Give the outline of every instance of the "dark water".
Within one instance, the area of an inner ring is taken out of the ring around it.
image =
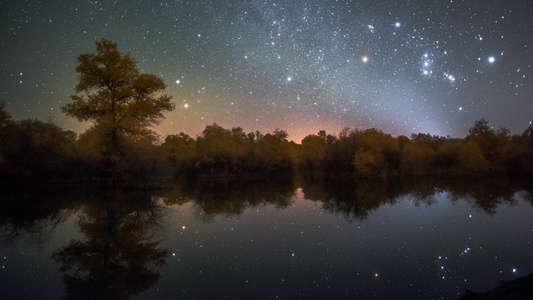
[[[286,180],[282,182],[252,181],[198,181],[184,182],[156,191],[78,187],[53,187],[21,190],[1,190],[0,231],[0,299],[207,299],[211,298],[262,299],[276,298],[351,299],[459,299],[467,289],[477,292],[485,292],[533,273],[533,187],[530,180],[504,179],[408,180],[358,182],[351,180]]]

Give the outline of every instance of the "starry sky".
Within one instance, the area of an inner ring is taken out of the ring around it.
[[[533,118],[533,2],[528,0],[409,0],[405,1],[333,0],[232,0],[116,1],[0,0],[0,98],[8,103],[7,110],[15,119],[34,118],[46,120],[52,118],[59,126],[81,133],[89,126],[63,114],[60,108],[68,102],[77,82],[76,59],[79,54],[95,52],[95,42],[103,38],[117,42],[120,51],[132,53],[141,71],[161,77],[167,85],[166,93],[172,96],[177,108],[155,129],[162,136],[183,132],[195,137],[209,124],[216,123],[226,128],[241,126],[247,132],[258,130],[264,133],[280,128],[289,132],[289,139],[298,142],[305,136],[323,129],[328,133],[337,133],[345,126],[362,129],[376,128],[395,135],[408,135],[421,132],[444,136],[464,137],[475,120],[485,117],[494,128],[507,127],[514,134],[519,134],[528,127]]]

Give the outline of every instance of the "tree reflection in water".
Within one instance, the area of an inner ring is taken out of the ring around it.
[[[323,179],[319,180],[315,179],[313,180],[302,180],[302,190],[306,199],[317,202],[323,202],[322,208],[330,213],[339,213],[349,220],[362,220],[366,219],[370,211],[374,210],[386,203],[394,204],[396,197],[400,194],[395,190],[396,186],[385,180],[351,181],[332,179]]]
[[[143,192],[127,193],[120,191],[114,191],[103,197],[86,205],[79,215],[78,225],[81,233],[85,235],[83,239],[71,241],[69,245],[63,247],[54,252],[53,257],[60,265],[60,271],[64,272],[64,279],[68,294],[67,299],[127,299],[131,295],[136,294],[149,288],[158,282],[160,274],[150,266],[162,267],[166,262],[167,249],[158,249],[159,241],[155,241],[152,231],[158,224],[160,209],[148,193]]]
[[[20,238],[26,238],[28,243],[43,245],[47,243],[56,227],[67,219],[70,215],[76,211],[80,204],[78,200],[79,196],[79,191],[75,193],[69,189],[40,188],[38,189],[27,189],[22,193],[15,189],[1,191],[2,208],[0,211],[0,244],[9,244]]]
[[[188,202],[193,202],[197,216],[207,222],[212,220],[218,215],[223,215],[227,217],[233,216],[237,216],[243,213],[246,208],[269,204],[281,209],[285,209],[292,204],[295,188],[292,180],[275,181],[257,180],[247,181],[221,180],[193,181],[181,182],[176,184],[162,196],[163,200],[166,205],[182,205]]]
[[[430,206],[436,203],[436,196],[441,193],[446,193],[449,199],[454,203],[462,199],[489,214],[494,214],[500,204],[515,205],[516,201],[514,197],[515,193],[525,189],[526,198],[533,193],[528,192],[527,180],[512,180],[508,178],[422,178],[418,177],[389,179],[379,178],[360,180],[349,178],[304,178],[290,180],[278,181],[259,180],[255,181],[223,180],[193,180],[177,183],[170,189],[165,192],[162,198],[166,205],[182,205],[186,203],[193,203],[197,216],[205,221],[210,221],[218,215],[235,216],[242,214],[246,208],[269,204],[281,209],[288,207],[293,203],[296,190],[301,187],[305,199],[316,202],[321,202],[324,210],[330,213],[339,213],[349,220],[365,220],[372,211],[385,204],[393,205],[403,197],[408,197],[416,206],[423,205]]]
[[[506,178],[418,178],[358,180],[350,178],[298,178],[275,181],[259,180],[200,180],[182,181],[163,191],[138,191],[88,189],[80,192],[78,187],[67,190],[10,192],[4,192],[3,208],[0,212],[0,244],[14,244],[28,236],[40,244],[53,234],[54,229],[72,216],[76,217],[81,236],[69,242],[63,241],[60,249],[53,249],[53,258],[57,262],[66,286],[67,299],[124,299],[154,287],[160,280],[159,268],[166,263],[166,258],[170,251],[159,246],[159,230],[165,231],[165,226],[157,221],[169,216],[164,214],[165,206],[190,204],[198,219],[211,223],[217,216],[236,217],[255,207],[269,206],[282,210],[301,200],[317,202],[326,212],[343,216],[347,221],[366,222],[371,221],[371,214],[383,205],[393,205],[402,201],[411,201],[416,205],[431,206],[447,197],[453,203],[464,201],[473,207],[488,214],[497,214],[497,209],[502,205],[515,205],[520,197],[533,204],[533,181],[527,178],[514,179]],[[24,256],[14,257],[12,261],[13,267],[24,261]],[[201,287],[188,282],[187,286],[201,294]],[[163,199],[164,205],[155,199]],[[45,259],[50,257],[49,251]]]
[[[525,189],[526,198],[533,193],[528,192],[528,180],[512,180],[508,178],[449,178],[445,179],[439,178],[425,178],[416,177],[410,178],[353,180],[349,179],[340,180],[336,178],[304,179],[300,183],[306,199],[323,203],[323,209],[331,213],[339,213],[349,220],[363,220],[367,218],[369,213],[385,204],[395,204],[400,198],[408,196],[415,205],[425,205],[430,206],[436,203],[436,195],[440,193],[447,193],[449,199],[454,203],[460,199],[472,203],[472,206],[479,208],[490,215],[496,213],[497,207],[502,204],[515,205],[516,201],[514,197],[515,193]]]

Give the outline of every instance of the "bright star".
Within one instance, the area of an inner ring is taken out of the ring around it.
[[[363,63],[367,63],[369,59],[367,56],[363,56],[361,60],[362,60]]]
[[[178,80],[180,79],[176,80],[176,84],[180,84],[180,80]]]
[[[494,64],[495,60],[494,56],[490,56],[488,59],[488,62],[492,64],[493,62]]]
[[[400,22],[396,22],[395,25],[395,27],[399,28],[401,26]]]
[[[190,106],[188,104],[184,104],[184,108],[188,108]]]
[[[455,77],[451,74],[450,73],[447,77],[450,82],[454,82],[455,81]]]

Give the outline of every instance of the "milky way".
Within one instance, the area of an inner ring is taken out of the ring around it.
[[[0,6],[0,98],[8,102],[7,109],[15,119],[28,118],[52,119],[63,127],[81,132],[86,126],[62,114],[60,107],[68,102],[76,83],[76,56],[95,51],[94,41],[104,38],[115,41],[121,51],[131,53],[142,71],[160,76],[168,86],[166,93],[173,96],[176,108],[156,130],[162,135],[184,132],[194,136],[214,122],[224,127],[242,126],[247,131],[271,132],[277,127],[288,131],[289,138],[299,142],[303,136],[323,129],[330,133],[338,132],[345,126],[364,129],[373,127],[395,135],[408,135],[420,132],[446,136],[463,137],[478,118],[485,117],[493,126],[510,128],[512,133],[520,134],[533,119],[533,3],[529,1],[304,1],[212,1],[1,1]]]

